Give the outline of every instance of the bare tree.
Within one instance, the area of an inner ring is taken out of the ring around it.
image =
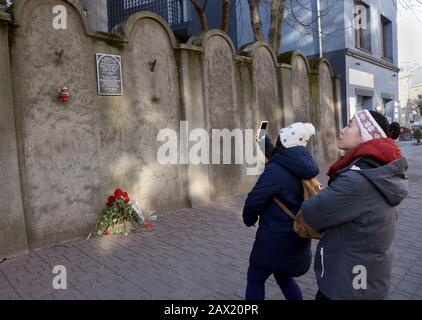
[[[275,47],[276,49],[279,24],[280,17],[279,14],[280,0],[274,0],[272,1],[271,10],[270,28],[269,31],[269,43],[274,49]]]
[[[264,40],[264,35],[263,35],[261,18],[259,4],[260,6],[260,0],[248,0],[250,10],[251,22],[253,32],[255,40],[256,41],[260,41]]]
[[[284,21],[284,17],[286,5],[286,0],[273,0],[271,6],[271,14],[269,34],[269,43],[276,51],[280,47],[283,27]]]
[[[262,28],[260,6],[269,9],[270,15],[270,25],[268,37],[268,41],[271,47],[277,52],[278,52],[282,42],[283,28],[285,24],[299,32],[308,34],[313,32],[313,25],[323,16],[325,16],[332,7],[328,5],[326,9],[317,12],[312,10],[310,1],[298,0],[248,0],[251,18],[251,24],[255,40],[264,40],[264,36],[262,32]],[[309,21],[309,17],[314,17],[314,18]]]
[[[279,6],[278,16],[277,35],[277,41],[275,49],[278,50],[275,52],[278,52],[281,45],[282,35],[283,35],[284,19],[284,14],[286,6],[286,0],[281,0],[281,2]]]
[[[208,3],[208,0],[205,0],[204,4],[202,5],[200,4],[198,0],[191,0],[191,2],[194,6],[200,19],[201,26],[203,31],[208,31],[208,25],[206,13],[205,11]]]
[[[208,4],[208,0],[204,0],[203,5],[202,6],[199,0],[190,0],[193,5],[195,8],[198,15],[200,19],[201,27],[204,32],[208,31],[209,29],[206,12],[206,8]],[[221,0],[222,6],[222,10],[221,29],[222,31],[226,32],[228,31],[229,23],[230,5],[232,1],[230,0]]]
[[[221,30],[227,33],[228,32],[229,20],[230,2],[230,0],[222,0],[223,4],[221,5],[223,6],[222,11],[222,21]]]
[[[251,13],[251,22],[255,41],[264,40],[264,37],[261,20],[260,4],[263,2],[273,2],[273,7],[271,21],[270,39],[273,47],[276,48],[278,43],[280,43],[281,33],[285,9],[287,0],[248,0],[250,13]],[[208,4],[208,0],[190,0],[194,7],[200,19],[201,27],[203,31],[208,31],[209,29],[206,12],[206,9]],[[231,5],[239,6],[240,4],[239,0],[221,0],[222,8],[221,30],[227,33],[229,25],[229,17]]]

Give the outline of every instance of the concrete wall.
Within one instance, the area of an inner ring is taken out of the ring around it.
[[[79,0],[84,8],[92,29],[96,31],[100,31],[107,32],[109,28],[108,27],[108,19],[107,0]]]
[[[341,126],[341,100],[336,97],[340,95],[340,79],[334,77],[331,67],[327,59],[318,59],[311,62],[313,71],[311,76],[312,88],[311,93],[315,102],[314,106],[311,110],[311,115],[314,124],[317,129],[316,135],[313,140],[314,144],[314,155],[319,162],[320,168],[324,170],[328,169],[328,166],[336,161],[340,155],[337,145],[332,142],[337,140]]]
[[[285,124],[299,121],[313,123],[316,129],[316,134],[311,140],[308,146],[318,163],[321,169],[325,169],[338,158],[339,154],[336,142],[339,135],[339,129],[341,125],[341,111],[340,82],[338,78],[333,74],[332,69],[327,59],[316,59],[309,62],[302,52],[294,51],[280,55],[280,61],[284,62],[286,66],[282,70],[282,75]]]
[[[18,253],[27,250],[27,243],[25,225],[22,202],[21,188],[17,153],[15,123],[13,104],[9,55],[8,36],[10,16],[0,12],[0,258],[11,253]]]
[[[163,143],[156,140],[159,131],[166,128],[173,129],[180,139],[179,148],[186,143],[184,138],[195,128],[206,129],[211,139],[213,129],[255,129],[261,119],[270,120],[270,134],[274,140],[280,127],[294,121],[313,121],[322,116],[327,123],[336,123],[339,92],[327,61],[312,69],[304,55],[296,52],[280,61],[265,43],[253,43],[238,54],[229,36],[215,29],[193,38],[188,44],[179,44],[167,24],[159,16],[148,13],[138,13],[130,17],[118,32],[113,34],[92,32],[79,2],[72,0],[18,0],[13,9],[13,25],[6,14],[0,24],[1,92],[2,128],[0,187],[0,255],[4,256],[86,235],[100,216],[108,196],[117,187],[122,187],[147,210],[157,210],[159,214],[180,208],[199,205],[217,199],[248,191],[258,177],[246,175],[246,165],[234,163],[234,151],[231,164],[196,165],[186,164],[161,165],[157,159],[157,151]],[[95,52],[122,55],[124,94],[120,96],[98,96],[97,91]],[[327,139],[323,144],[310,146],[322,167],[327,160],[328,146],[337,144],[334,128],[324,132],[322,119],[317,134]],[[52,6],[63,4],[67,10],[67,30],[55,30],[52,26]],[[57,101],[61,86],[70,86],[71,99],[67,105]],[[181,120],[188,121],[189,132],[182,132]]]

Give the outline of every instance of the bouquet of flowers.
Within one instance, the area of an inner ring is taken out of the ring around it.
[[[110,234],[123,234],[127,235],[135,231],[135,224],[143,224],[149,230],[153,227],[147,220],[156,220],[156,215],[153,215],[154,211],[146,215],[143,214],[138,202],[131,204],[129,202],[129,198],[128,193],[119,188],[117,188],[114,193],[115,194],[108,197],[107,206],[101,219],[94,227],[92,232],[88,235],[88,240],[92,233],[99,236],[106,236]]]
[[[148,230],[151,230],[153,225],[147,220],[152,220],[156,221],[157,220],[157,216],[153,213],[155,213],[155,211],[151,211],[147,213],[143,213],[143,212],[138,202],[136,201],[131,205],[132,209],[136,212],[139,218],[139,222],[145,226]]]

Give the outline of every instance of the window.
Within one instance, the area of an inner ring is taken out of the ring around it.
[[[124,0],[124,10],[126,10],[135,7],[151,3],[153,1],[151,0]]]
[[[355,39],[355,44],[357,48],[368,50],[366,51],[371,51],[371,36],[370,29],[371,31],[370,11],[370,7],[363,2],[359,1],[354,1],[354,17]]]
[[[385,59],[393,60],[392,43],[392,22],[383,16],[381,16],[381,20],[382,46],[382,57],[387,58]]]
[[[373,102],[372,97],[363,96],[359,96],[359,94],[356,98],[356,112],[364,110],[372,110],[372,104]]]
[[[110,31],[128,17],[133,14],[140,11],[148,11],[153,12],[163,17],[168,23],[171,26],[177,25],[186,22],[190,21],[188,0],[107,0],[109,16],[109,29]]]
[[[386,117],[387,115],[387,111],[391,111],[388,109],[394,108],[393,104],[392,106],[392,101],[391,99],[387,99],[383,98],[382,101],[382,112]],[[389,122],[391,122],[391,119],[389,119]],[[390,116],[389,118],[391,118]]]

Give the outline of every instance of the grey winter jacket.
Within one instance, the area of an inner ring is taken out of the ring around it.
[[[407,195],[408,189],[408,182],[405,173],[408,166],[405,158],[401,158],[395,161],[385,165],[377,167],[366,166],[357,161],[351,164],[340,173],[331,184],[318,195],[302,203],[302,212],[305,222],[317,230],[324,233],[317,247],[314,267],[319,289],[326,296],[331,299],[384,299],[389,293],[393,255],[392,247],[397,217],[397,212],[395,208]]]

